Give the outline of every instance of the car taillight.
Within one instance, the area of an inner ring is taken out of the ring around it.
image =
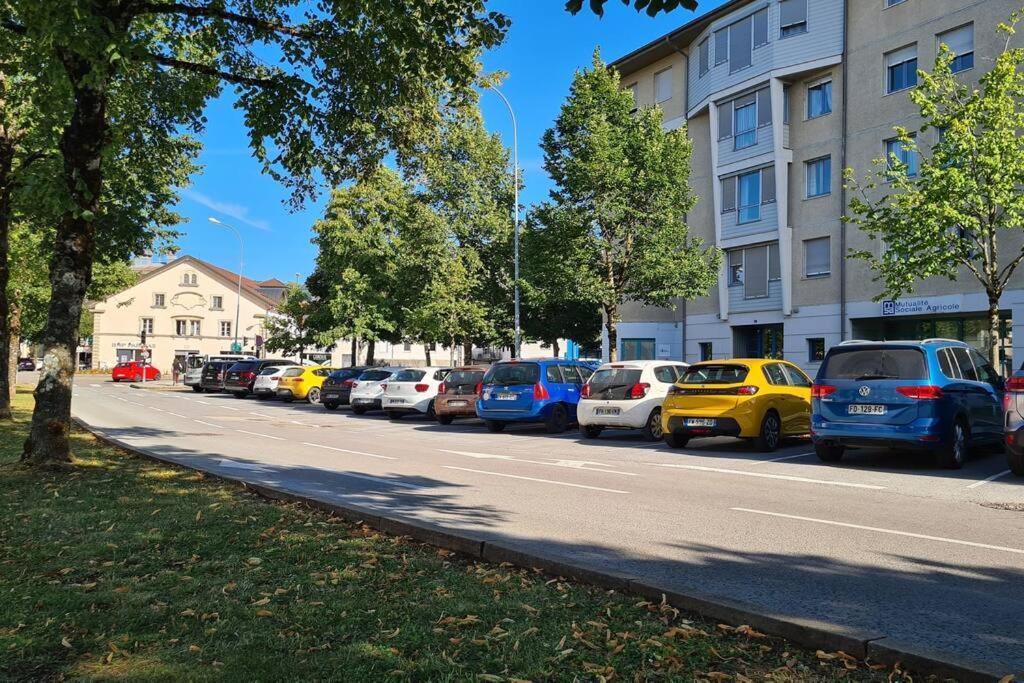
[[[811,394],[813,398],[823,398],[829,396],[837,390],[836,386],[820,384],[812,384]]]
[[[353,385],[353,380],[351,379],[347,379],[343,381],[342,381],[341,385],[345,387],[351,388]]]
[[[482,382],[478,382],[475,386],[474,389],[474,393],[478,395],[482,394],[482,389],[483,385]]]
[[[382,391],[386,391],[388,384],[385,382],[380,384],[380,388]]]
[[[672,385],[667,392],[669,396],[676,396],[680,395],[684,393],[683,388],[676,385]]]
[[[416,384],[414,388],[417,393],[423,393],[429,390],[429,384]]]
[[[1010,392],[1020,393],[1024,392],[1024,376],[1011,376],[1006,382],[1005,387],[1005,391]]]
[[[583,385],[581,392],[581,398],[589,398],[591,395],[591,385],[588,383]]]
[[[550,398],[550,395],[546,387],[541,383],[535,383],[533,390],[533,396],[534,400],[546,400]]]
[[[447,387],[446,383],[441,383],[438,388],[438,394],[446,394],[447,392]]]
[[[739,395],[750,396],[754,395],[758,393],[759,387],[750,385],[744,385],[746,386],[741,386],[736,389],[736,393]]]
[[[645,397],[647,392],[650,387],[649,383],[636,383],[630,388],[629,395],[629,399],[637,399]]]
[[[932,385],[922,385],[920,386],[904,386],[896,388],[897,393],[912,399],[921,400],[936,400],[942,398],[943,392],[940,387]]]

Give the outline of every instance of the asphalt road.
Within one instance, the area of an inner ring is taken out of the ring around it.
[[[763,455],[731,439],[694,440],[686,450],[673,451],[628,432],[614,432],[592,442],[572,433],[551,437],[538,428],[519,428],[491,435],[475,420],[444,427],[413,417],[394,423],[378,415],[354,416],[350,411],[178,391],[139,390],[84,376],[76,382],[74,414],[106,435],[181,463],[329,501],[360,505],[556,558],[649,579],[674,590],[695,591],[749,603],[779,614],[881,635],[912,647],[943,653],[1010,673],[1024,670],[1024,480],[1008,474],[1002,453],[977,452],[961,471],[943,471],[909,454],[858,452],[837,466],[819,463],[806,440]]]

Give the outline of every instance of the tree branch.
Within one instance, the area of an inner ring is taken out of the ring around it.
[[[132,14],[136,16],[144,14],[178,14],[195,18],[203,18],[218,19],[248,26],[252,28],[284,34],[297,37],[308,38],[312,35],[307,31],[283,24],[258,18],[250,15],[246,15],[210,7],[198,7],[183,3],[142,2],[134,6]]]
[[[224,81],[240,85],[264,88],[275,88],[280,84],[272,79],[250,77],[219,70],[210,66],[151,53],[147,55],[156,63],[169,67],[217,78]]]

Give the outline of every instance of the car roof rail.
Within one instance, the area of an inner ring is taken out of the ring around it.
[[[847,345],[859,344],[872,343],[876,343],[878,342],[873,342],[869,340],[855,339],[845,340],[839,343],[840,346]]]
[[[929,338],[924,340],[921,342],[926,344],[939,343],[951,343],[964,346],[969,346],[967,343],[960,340],[951,339],[947,338]]]

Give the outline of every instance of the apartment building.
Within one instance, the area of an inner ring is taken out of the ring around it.
[[[814,372],[828,347],[849,338],[888,339],[958,338],[985,348],[987,298],[966,270],[956,282],[936,277],[917,284],[915,296],[895,301],[874,301],[882,290],[864,261],[843,257],[849,250],[882,248],[841,220],[847,200],[841,170],[851,166],[860,178],[872,169],[872,161],[896,152],[914,170],[917,160],[894,142],[894,126],[919,127],[919,115],[906,94],[916,83],[918,66],[928,69],[943,42],[957,54],[955,67],[966,81],[974,83],[1003,44],[994,27],[1020,6],[1018,0],[732,0],[612,63],[640,106],[661,106],[666,129],[686,126],[694,147],[690,181],[700,201],[687,217],[692,233],[726,252],[717,285],[707,297],[680,303],[673,310],[626,304],[618,336],[621,358],[681,358],[689,362],[724,357],[784,357]],[[1009,340],[1015,323],[1024,324],[1024,274],[1001,301]],[[1012,342],[1007,342],[1005,356],[1013,358]]]

